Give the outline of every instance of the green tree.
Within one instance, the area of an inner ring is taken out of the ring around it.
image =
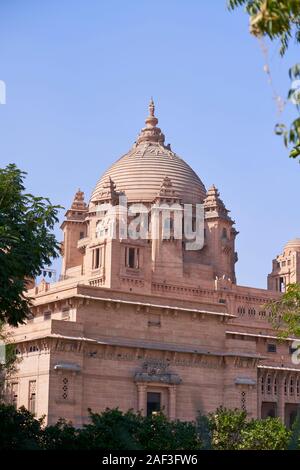
[[[211,442],[213,450],[282,450],[287,448],[291,437],[291,433],[278,418],[269,418],[264,420],[258,419],[247,419],[247,412],[238,409],[232,410],[221,407],[214,412],[208,415],[209,427],[211,434]],[[295,437],[296,445],[298,445],[298,439],[295,432]]]
[[[142,449],[136,437],[137,432],[143,421],[142,416],[130,410],[124,413],[117,408],[115,409],[108,409],[101,413],[94,413],[89,409],[91,424],[85,425],[80,436],[80,441],[83,448],[94,449],[130,450]]]
[[[297,416],[292,426],[291,433],[287,448],[289,450],[296,450],[299,448],[300,438],[300,416],[298,412],[297,415]]]
[[[41,197],[35,197],[30,194],[26,194],[24,184],[25,173],[18,169],[13,163],[0,170],[0,321],[15,326],[23,322],[28,315],[30,305],[29,300],[24,294],[31,280],[40,274],[42,266],[51,265],[51,259],[57,257],[59,252],[59,246],[52,231],[57,220],[58,211],[60,207],[51,205],[50,201]]]
[[[199,413],[196,420],[196,425],[197,433],[199,437],[201,445],[201,449],[204,450],[211,450],[212,448],[212,440],[213,424],[213,420],[208,417],[209,416],[204,415],[199,412]]]
[[[246,425],[247,412],[238,409],[232,410],[220,406],[215,413],[209,413],[208,418],[210,423],[212,446],[213,449],[222,450],[238,450],[242,443],[242,432]]]
[[[89,448],[89,442],[85,438],[81,439],[83,433],[81,429],[76,429],[72,424],[64,419],[60,419],[55,425],[51,425],[46,427],[43,431],[41,437],[41,444],[43,449],[50,450],[85,450]]]
[[[204,417],[200,416],[200,426],[194,422],[174,421],[170,420],[161,413],[148,417],[143,417],[140,413],[136,413],[131,410],[123,412],[118,409],[108,409],[100,413],[90,413],[91,423],[79,429],[63,419],[59,420],[55,425],[43,427],[43,419],[38,420],[24,408],[17,410],[12,406],[0,404],[0,450],[44,449],[52,450],[139,450],[160,451],[208,449],[219,450],[272,450],[299,449],[299,423],[295,424],[292,432],[286,429],[279,419],[269,418],[265,420],[253,419],[247,419],[246,412],[239,410],[231,410],[221,407],[214,413],[209,414],[205,419],[204,427],[202,422]],[[211,439],[210,443],[204,443],[205,439]],[[203,428],[205,436],[203,441]]]
[[[300,336],[300,284],[296,283],[287,286],[286,292],[277,300],[269,302],[266,306],[270,311],[271,315],[270,320],[279,333],[279,337],[284,338],[291,335]]]
[[[282,57],[288,48],[291,41],[295,44],[300,44],[300,4],[299,0],[228,0],[228,6],[231,11],[241,6],[245,6],[245,12],[249,15],[250,33],[258,38],[266,36],[272,41],[279,41],[280,47],[279,52]],[[296,81],[300,79],[300,64],[298,63],[289,69],[289,74],[291,81],[291,86],[288,92],[288,98],[296,105],[297,117],[288,127],[284,124],[279,123],[275,127],[275,134],[283,136],[284,142],[287,147],[291,144],[292,148],[290,155],[291,158],[296,158],[300,156],[300,88]]]
[[[5,384],[10,375],[14,373],[18,364],[19,360],[16,355],[15,350],[14,344],[10,340],[10,334],[6,332],[4,325],[0,323],[0,403],[6,400],[5,391]]]
[[[42,425],[43,419],[38,420],[34,418],[32,414],[24,408],[17,410],[11,405],[0,404],[0,451],[7,450],[38,450],[41,446]]]
[[[131,410],[124,413],[118,409],[108,409],[101,413],[94,413],[90,411],[91,424],[84,426],[82,431],[78,437],[80,448],[89,449],[137,450],[192,450],[199,449],[201,442],[196,429],[195,423],[176,420],[169,420],[162,412],[148,417],[143,417],[140,413],[136,413]]]
[[[239,450],[283,450],[287,448],[291,434],[278,418],[268,418],[263,420],[255,419],[249,421],[241,432],[241,442],[239,446]]]
[[[201,445],[201,441],[197,433],[195,423],[176,420],[173,421],[168,419],[162,412],[154,415],[144,418],[138,432],[137,437],[142,449],[147,450],[158,450],[162,451],[183,450],[194,450],[199,449]]]

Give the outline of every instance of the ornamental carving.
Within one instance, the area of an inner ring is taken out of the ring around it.
[[[142,371],[136,372],[135,377],[135,382],[156,382],[170,384],[179,384],[183,381],[178,374],[168,371],[169,363],[163,360],[149,359],[143,363],[142,367]]]
[[[166,372],[170,364],[166,361],[162,360],[149,359],[143,363],[143,371],[144,371],[150,375],[156,375],[161,374]]]

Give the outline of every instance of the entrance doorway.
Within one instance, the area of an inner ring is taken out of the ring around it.
[[[147,416],[150,416],[160,411],[161,411],[161,393],[157,392],[148,392],[147,395]]]
[[[277,417],[277,404],[274,402],[262,402],[261,409],[261,418],[264,419],[268,418],[269,417],[273,418]]]
[[[297,404],[290,404],[289,403],[285,405],[285,425],[290,429],[291,429],[297,416],[297,412],[298,406]]]

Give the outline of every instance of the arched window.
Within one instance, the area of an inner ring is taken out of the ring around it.
[[[267,377],[267,394],[271,394],[271,378],[269,374]]]
[[[275,377],[274,380],[273,385],[274,389],[273,387],[274,391],[274,395],[277,395],[277,380]]]
[[[287,379],[285,379],[284,384],[284,395],[287,395]]]
[[[261,377],[261,393],[264,394],[264,377]]]
[[[294,392],[294,381],[292,376],[290,379],[289,390],[289,392],[292,396]]]

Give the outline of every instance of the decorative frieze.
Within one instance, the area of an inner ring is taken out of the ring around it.
[[[224,363],[223,358],[217,357],[209,357],[202,355],[184,354],[187,358],[183,358],[183,354],[177,353],[170,353],[170,357],[167,362],[171,365],[185,367],[194,367],[214,369],[219,369],[224,367]],[[109,347],[106,351],[102,349],[101,351],[90,350],[86,350],[86,354],[89,358],[101,360],[134,361],[138,359],[149,360],[153,360],[153,357],[149,356],[145,351],[139,348],[127,353],[122,352],[118,352],[117,347]]]

